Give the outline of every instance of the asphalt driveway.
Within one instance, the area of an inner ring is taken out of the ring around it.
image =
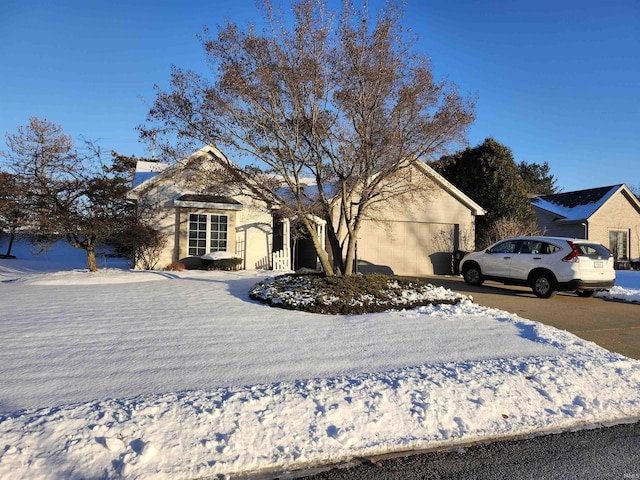
[[[474,303],[515,313],[524,318],[540,322],[572,333],[584,339],[594,342],[607,349],[640,360],[640,305],[596,298],[581,298],[571,293],[559,292],[549,299],[542,299],[535,296],[530,288],[524,287],[507,286],[489,281],[478,287],[466,285],[461,277],[451,276],[434,276],[425,278],[436,285],[441,285],[454,291],[473,296]]]

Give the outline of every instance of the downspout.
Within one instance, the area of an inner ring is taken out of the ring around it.
[[[588,222],[586,219],[584,223],[583,221],[581,224],[584,228],[584,237],[582,237],[586,240],[588,240]]]

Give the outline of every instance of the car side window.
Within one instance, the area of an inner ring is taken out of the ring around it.
[[[516,250],[517,241],[506,241],[496,245],[489,250],[490,253],[499,253],[497,254],[506,253],[514,253]]]
[[[519,253],[524,254],[539,254],[541,251],[541,242],[537,241],[523,241],[520,246]]]
[[[560,248],[552,244],[546,243],[541,243],[541,249],[540,253],[545,254],[552,254],[557,252],[560,251]]]

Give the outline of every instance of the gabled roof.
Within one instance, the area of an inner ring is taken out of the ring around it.
[[[181,172],[189,165],[191,161],[201,157],[205,157],[221,165],[225,164],[234,165],[217,148],[210,145],[201,148],[182,160],[170,165],[151,162],[138,162],[134,178],[133,187],[128,193],[128,198],[137,199],[150,188],[160,183],[177,175]],[[269,192],[259,188],[252,179],[246,177],[242,179],[245,185],[256,193],[268,203],[277,204],[278,200]]]
[[[612,197],[618,192],[622,192],[640,213],[640,202],[624,184],[616,185],[549,195],[539,196],[532,198],[531,203],[533,207],[544,210],[559,217],[560,221],[568,222],[581,221],[587,220]]]
[[[172,165],[149,162],[140,162],[140,172],[137,167],[133,187],[129,192],[129,198],[135,198],[154,185],[174,176],[184,169],[190,160],[205,155],[219,162],[231,162],[216,148],[209,145],[198,150],[186,158]],[[480,216],[486,213],[484,209],[424,162],[417,159],[413,164],[425,174],[430,179],[472,211],[473,215]],[[243,178],[249,187],[258,188],[249,178]],[[315,187],[311,181],[308,190],[312,191]],[[266,196],[271,196],[269,192],[262,192]],[[272,203],[278,203],[276,199],[272,198]]]
[[[128,193],[128,198],[137,198],[150,188],[166,179],[173,177],[183,170],[188,165],[191,160],[207,154],[207,151],[212,148],[208,146],[200,149],[187,157],[173,164],[159,163],[140,161],[137,162],[132,189]]]
[[[426,163],[419,160],[414,163],[418,168],[422,170],[424,174],[455,198],[472,211],[473,215],[478,216],[485,215],[486,211],[478,204],[442,176]]]
[[[133,183],[133,187],[135,187],[154,177],[160,172],[170,167],[171,165],[166,163],[154,162],[145,161],[139,160],[136,165]]]
[[[426,176],[436,183],[437,185],[456,199],[472,212],[476,216],[485,215],[486,211],[469,197],[439,174],[432,168],[424,162],[416,159],[412,164]],[[313,178],[302,178],[301,182],[304,186],[304,192],[308,197],[313,198],[317,195],[318,189]],[[335,183],[330,183],[325,186],[327,197],[332,197],[336,195],[339,189]],[[283,194],[287,189],[282,189],[279,193]]]

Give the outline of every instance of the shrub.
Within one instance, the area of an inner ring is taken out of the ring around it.
[[[132,222],[127,228],[122,236],[118,240],[119,246],[117,252],[130,258],[134,267],[146,270],[152,270],[156,268],[162,251],[166,245],[168,239],[161,232],[151,227],[140,222]]]
[[[164,270],[171,271],[182,271],[186,269],[185,264],[179,261],[175,261],[173,262],[167,266],[166,266]]]
[[[202,263],[205,268],[209,270],[225,270],[227,271],[238,270],[243,261],[243,258],[231,257],[233,258],[210,259],[202,258]]]
[[[354,275],[344,277],[332,276],[325,276],[321,274],[286,274],[257,283],[249,292],[251,298],[276,307],[325,314],[356,314],[378,312],[395,309],[404,309],[433,304],[454,304],[468,298],[461,295],[423,281],[382,274]]]
[[[486,248],[496,242],[506,238],[520,236],[543,235],[543,231],[536,227],[535,222],[529,222],[517,219],[516,217],[501,217],[488,226],[484,234],[478,241],[477,249],[482,249]]]

